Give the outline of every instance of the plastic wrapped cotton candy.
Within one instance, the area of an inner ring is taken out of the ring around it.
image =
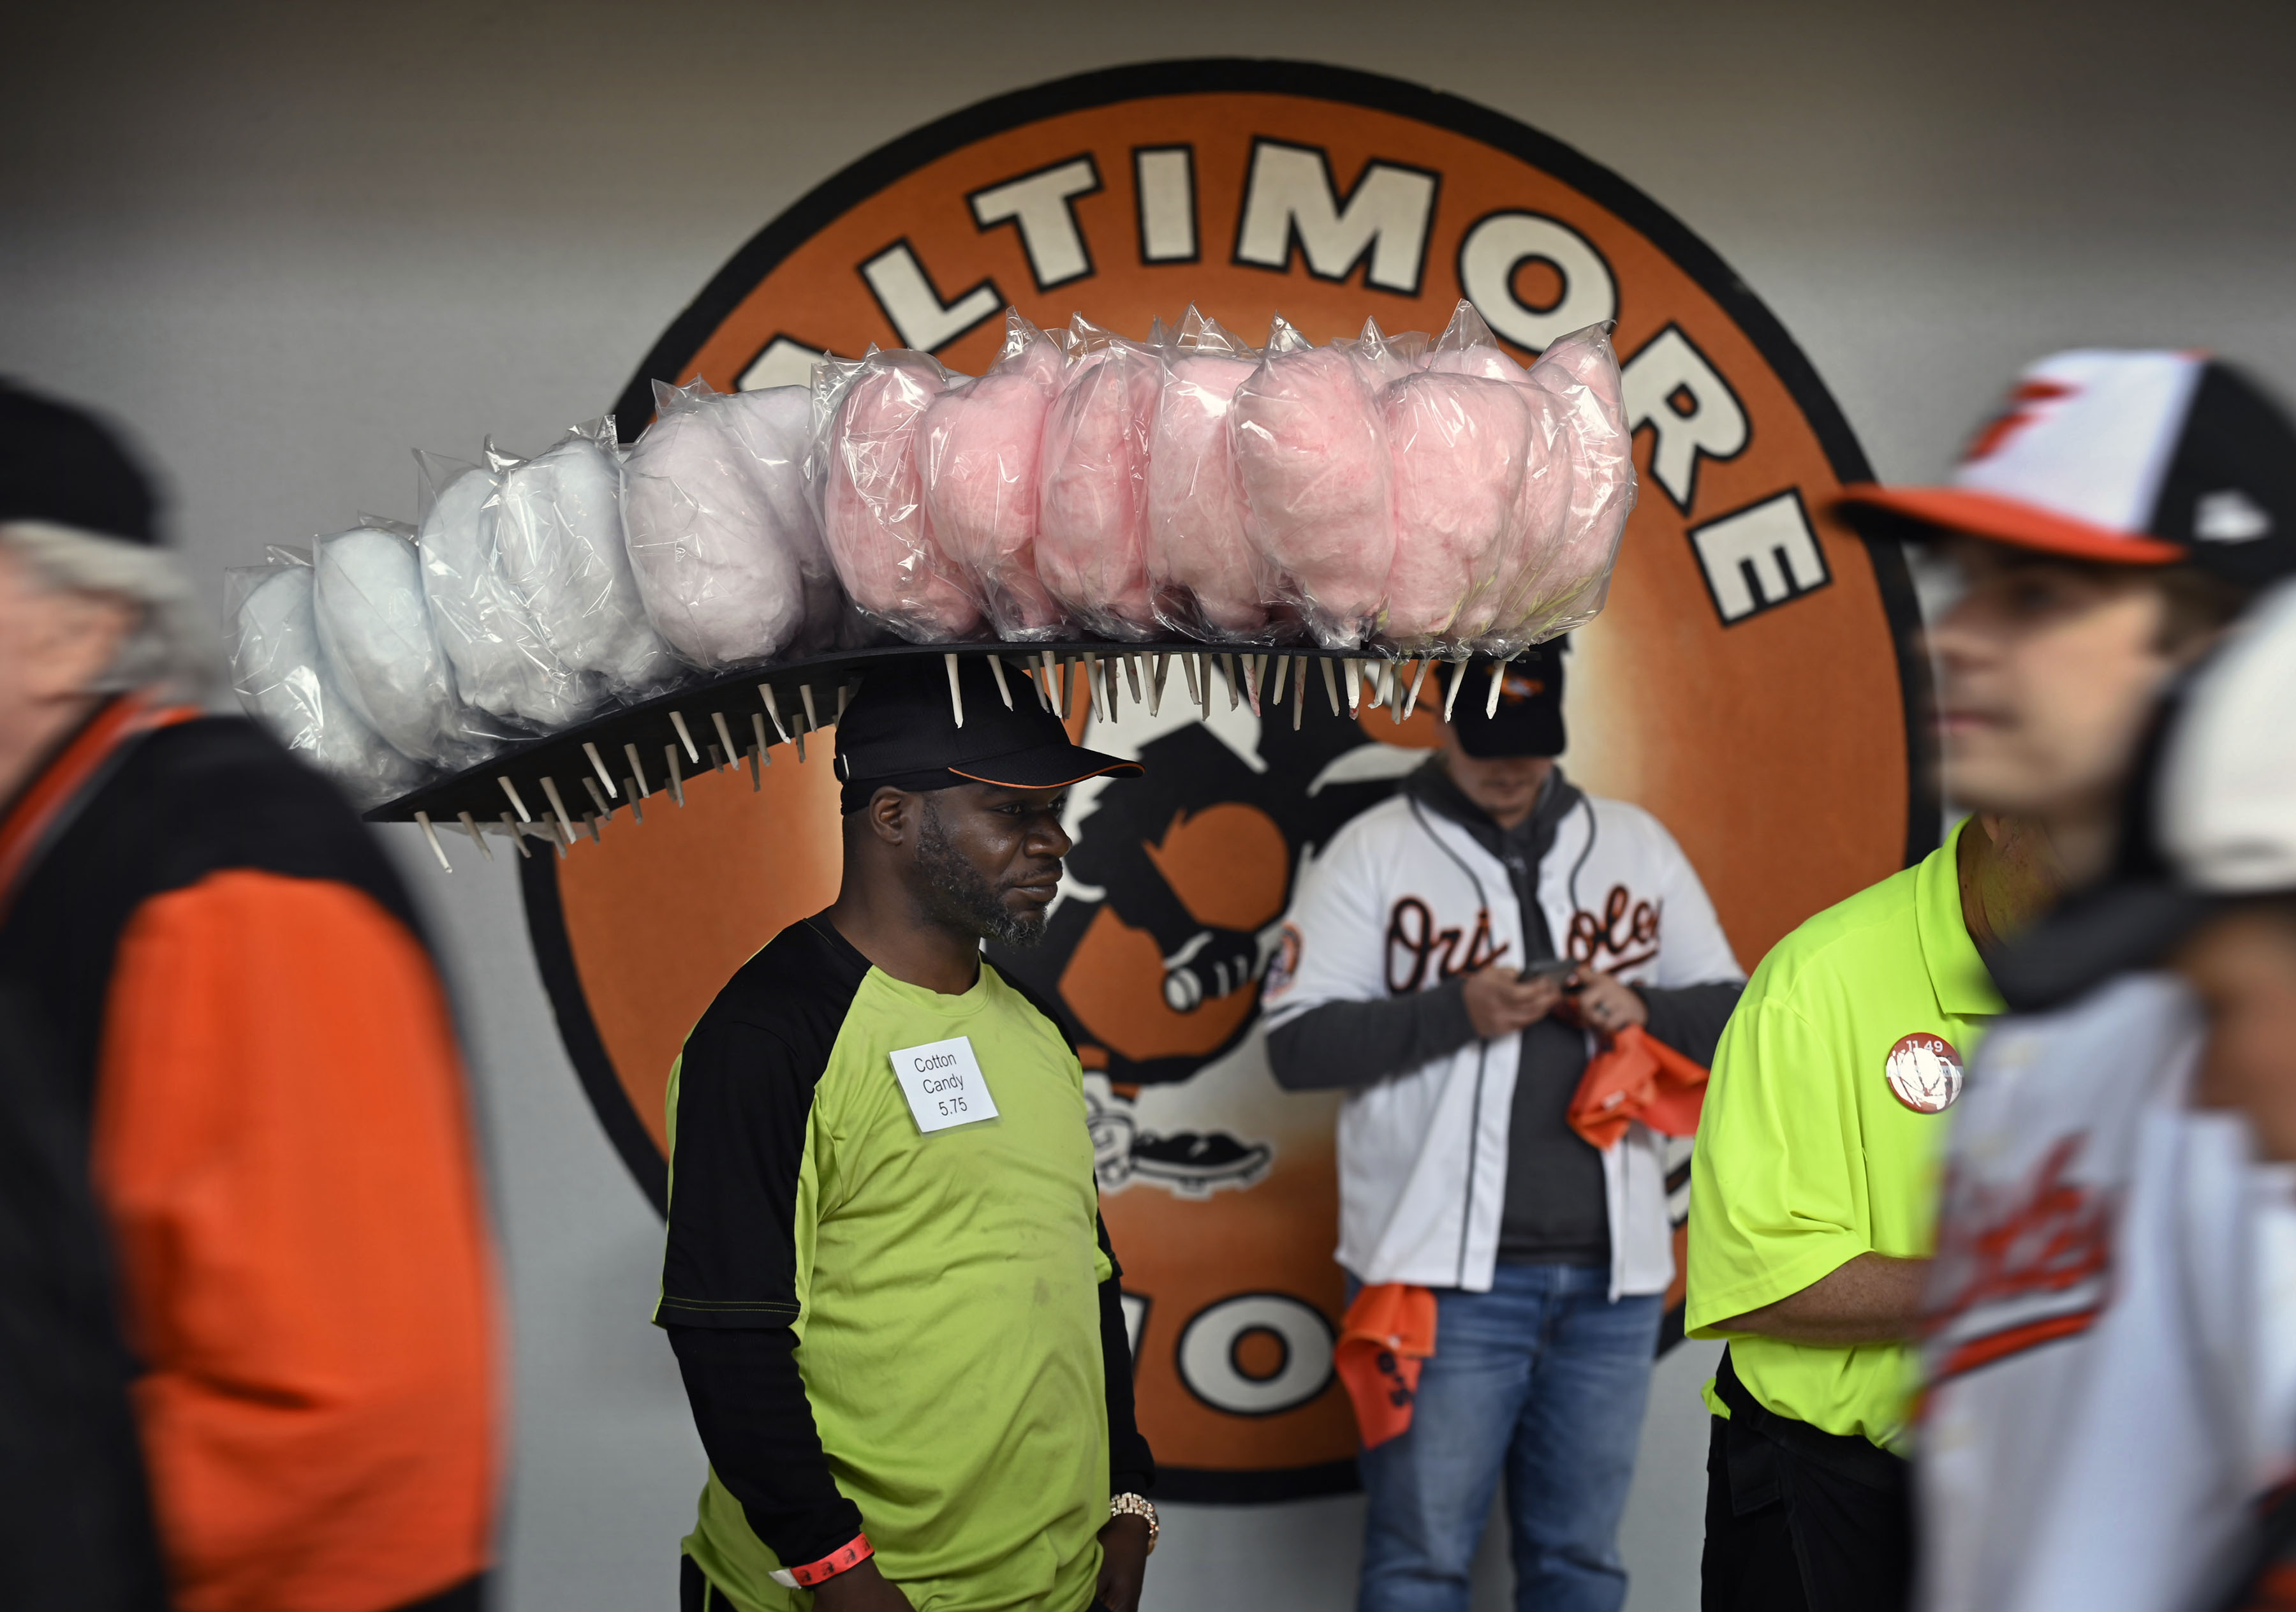
[[[412,789],[427,777],[426,769],[394,749],[352,709],[324,658],[314,611],[313,569],[304,563],[233,569],[226,574],[234,630],[230,661],[234,687],[246,711],[287,745],[327,773],[364,810]]]
[[[656,382],[657,418],[632,448],[627,465],[626,515],[628,554],[640,596],[658,632],[685,660],[712,671],[772,657],[791,645],[805,626],[808,602],[800,551],[818,531],[808,505],[796,512],[803,530],[793,535],[788,510],[776,505],[761,483],[756,455],[744,444],[728,399],[699,382],[681,390]],[[809,430],[810,394],[805,399]]]
[[[352,709],[401,753],[450,770],[467,767],[498,746],[504,736],[456,696],[451,670],[430,626],[415,545],[407,535],[371,524],[319,539],[315,545],[314,600],[318,637],[326,659]]]
[[[788,648],[814,653],[834,647],[849,618],[844,594],[824,541],[808,481],[808,463],[812,436],[812,399],[809,388],[793,385],[733,394],[714,405],[749,456],[749,467],[758,493],[762,523],[758,540],[786,550],[796,563],[803,597],[801,623]],[[771,568],[760,555],[750,562],[759,570],[750,593],[761,606],[767,603],[761,591]],[[686,391],[707,390],[706,382],[697,381]]]
[[[922,423],[924,511],[929,538],[963,572],[1004,639],[1026,639],[1055,637],[1065,616],[1037,575],[1039,469],[1046,415],[1062,385],[1063,357],[1060,345],[1013,310],[1008,310],[1006,340],[997,360],[983,376],[944,391],[927,406]]]
[[[668,686],[677,671],[668,648],[647,620],[626,549],[622,504],[622,466],[611,443],[613,426],[611,417],[578,427],[542,455],[522,463],[489,453],[491,466],[503,473],[496,530],[504,573],[560,660],[573,671],[596,675],[612,696],[635,701]]]
[[[1046,416],[1042,464],[1037,572],[1053,596],[1100,635],[1124,639],[1146,638],[1158,625],[1149,587],[1145,543],[1149,440],[1161,382],[1161,366],[1152,351],[1095,327],[1078,317],[1070,323],[1071,358],[1062,388]]]
[[[452,666],[456,690],[463,700],[488,712],[548,733],[585,719],[605,697],[597,678],[573,673],[550,647],[537,622],[502,572],[496,530],[501,476],[494,471],[420,453],[427,506],[418,541],[423,591],[438,641]]]
[[[855,603],[914,643],[947,642],[978,633],[983,621],[951,561],[935,547],[923,519],[920,430],[923,411],[948,383],[947,372],[923,352],[874,351],[857,363],[826,362],[816,369],[815,416],[821,432],[823,530],[840,579]]]
[[[1157,615],[1168,627],[1214,641],[1250,641],[1263,635],[1269,623],[1249,540],[1230,426],[1234,394],[1258,366],[1258,355],[1191,305],[1183,317],[1177,339],[1162,349],[1161,393],[1151,437],[1147,487],[1146,561]]]
[[[1631,439],[1625,418],[1622,380],[1605,324],[1582,329],[1551,344],[1529,371],[1532,382],[1557,399],[1570,469],[1567,520],[1534,584],[1515,633],[1524,644],[1540,643],[1590,621],[1604,604],[1619,545],[1636,496]]]
[[[1394,473],[1395,548],[1388,585],[1384,637],[1406,647],[1426,648],[1449,637],[1470,605],[1495,581],[1519,519],[1525,465],[1532,447],[1533,411],[1528,388],[1470,374],[1428,372],[1409,374],[1383,390],[1382,399]]]
[[[1234,423],[1238,468],[1253,549],[1276,596],[1295,602],[1318,640],[1326,649],[1353,648],[1364,641],[1381,609],[1395,551],[1391,468],[1384,422],[1367,368],[1347,349],[1300,347],[1295,333],[1279,320],[1266,358],[1235,395]]]
[[[1382,331],[1375,319],[1367,318],[1357,338],[1332,343],[1351,352],[1367,369],[1377,385],[1395,382],[1426,366],[1431,347],[1430,338],[1423,332],[1406,332],[1390,336]]]

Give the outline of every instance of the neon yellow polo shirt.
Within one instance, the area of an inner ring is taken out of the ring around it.
[[[1715,1329],[1722,1322],[1799,1292],[1863,1252],[1919,1258],[1932,1254],[1939,1169],[1959,1073],[1988,1022],[2005,1008],[1962,917],[1956,848],[1965,825],[1924,860],[1816,916],[1776,944],[1754,974],[1718,1044],[1694,1147],[1688,1235],[1686,1327],[1694,1337],[1730,1337],[1734,1369],[1751,1395],[1773,1412],[1890,1448],[1902,1441],[1913,1364],[1906,1345],[1813,1346]],[[1707,1403],[1726,1416],[1710,1383]]]

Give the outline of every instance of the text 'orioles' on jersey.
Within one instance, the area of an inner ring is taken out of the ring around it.
[[[1730,1361],[1747,1390],[1767,1409],[1834,1435],[1860,1435],[1886,1449],[1902,1442],[1911,1369],[1906,1345],[1808,1346],[1768,1336],[1720,1334],[1715,1325],[1795,1295],[1862,1253],[1922,1258],[1931,1249],[1937,1165],[1963,1062],[2003,1002],[1963,918],[1956,851],[1967,825],[1921,862],[1816,916],[1779,942],[1759,966],[1717,1049],[1693,1159],[1685,1324],[1693,1336],[1731,1336]],[[1706,1401],[1717,1415],[1728,1415],[1710,1383]]]
[[[662,1295],[655,1319],[676,1340],[712,1468],[685,1552],[739,1607],[794,1612],[813,1599],[781,1579],[866,1536],[885,1576],[935,1612],[1086,1606],[1094,1594],[1113,1476],[1125,1490],[1146,1488],[1153,1472],[1133,1423],[1129,1369],[1112,1256],[1100,1233],[1081,1070],[1059,1030],[985,961],[971,991],[947,996],[876,970],[822,915],[787,928],[737,973],[690,1034],[668,1089],[672,1183]],[[709,1360],[747,1345],[750,1353],[713,1372]]]

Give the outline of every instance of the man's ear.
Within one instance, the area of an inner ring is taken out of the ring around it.
[[[901,845],[912,840],[919,796],[888,785],[875,791],[861,812],[868,830],[875,838],[889,845]]]
[[[50,609],[38,620],[39,649],[30,659],[36,670],[35,696],[44,700],[66,700],[83,696],[113,663],[122,645],[136,628],[142,613],[137,606],[116,596],[63,589],[49,596]]]

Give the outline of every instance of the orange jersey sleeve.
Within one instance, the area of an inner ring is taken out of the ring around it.
[[[459,1056],[440,983],[419,941],[365,893],[333,883],[234,869],[146,901],[124,930],[108,1002],[95,1114],[94,1179],[116,1234],[127,1335],[147,1369],[133,1388],[176,1607],[184,1612],[376,1612],[424,1598],[483,1570],[490,1557],[498,1427],[494,1275]]]

